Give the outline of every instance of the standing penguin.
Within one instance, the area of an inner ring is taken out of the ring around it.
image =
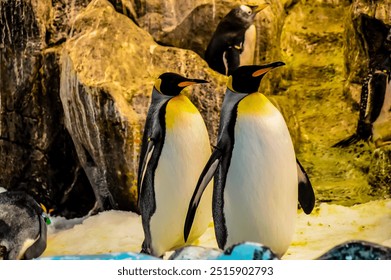
[[[390,121],[387,116],[391,110],[391,58],[389,55],[383,62],[372,69],[364,81],[361,91],[359,119],[357,125],[356,132],[352,135],[345,139],[344,139],[333,145],[333,147],[346,147],[361,140],[368,140],[372,138],[374,142],[382,143],[383,141],[380,131],[384,123]]]
[[[233,70],[242,65],[250,65],[254,63],[254,55],[256,43],[256,29],[254,24],[253,24],[256,14],[268,6],[268,4],[263,4],[258,6],[251,6],[241,5],[231,10],[219,23],[213,35],[205,53],[205,58],[210,68],[224,75],[230,75]]]
[[[195,79],[189,79],[174,73],[163,73],[156,82],[152,94],[152,99],[146,121],[141,150],[138,177],[139,206],[142,217],[142,221],[145,237],[142,247],[142,252],[156,256],[162,256],[165,252],[184,245],[183,229],[188,205],[198,179],[211,153],[209,138],[205,124],[198,110],[181,91],[187,86],[198,83],[206,83],[207,81]],[[200,205],[201,211],[195,216],[194,227],[190,234],[189,240],[197,239],[206,229],[211,220],[212,188],[209,188]]]
[[[356,143],[361,140],[373,140],[377,145],[381,145],[389,139],[381,139],[384,137],[389,138],[389,128],[391,104],[391,28],[379,20],[366,16],[362,16],[362,31],[368,49],[369,63],[369,71],[364,81],[361,89],[360,102],[359,117],[355,133],[352,135],[336,143],[331,147],[346,147]]]
[[[257,92],[262,78],[269,70],[284,65],[283,61],[269,64],[260,66],[255,65],[238,67],[229,78],[228,85],[222,107],[217,145],[200,177],[188,209],[184,231],[185,238],[191,229],[193,218],[196,214],[198,203],[207,184],[214,175],[213,208],[213,216],[217,242],[220,249],[224,249],[238,243],[246,241],[261,243],[271,248],[278,256],[282,256],[286,251],[291,241],[293,235],[297,211],[297,198],[306,213],[310,213],[314,206],[315,197],[312,187],[306,174],[296,159],[292,141],[287,127],[282,115],[263,94]]]
[[[43,210],[32,197],[23,192],[13,191],[9,191],[0,193],[0,259],[12,260],[19,259],[31,259],[39,257],[43,253],[46,248],[47,230],[46,224],[50,223],[49,219],[46,215]]]

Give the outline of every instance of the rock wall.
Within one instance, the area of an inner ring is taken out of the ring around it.
[[[163,72],[172,71],[191,77],[209,80],[210,84],[193,87],[186,92],[205,118],[212,144],[215,144],[220,108],[225,88],[226,78],[210,69],[202,58],[208,42],[220,19],[232,8],[241,2],[233,0],[160,1],[128,0],[4,0],[0,2],[1,93],[0,98],[0,186],[9,189],[24,189],[57,213],[69,217],[85,215],[95,204],[97,210],[115,208],[137,212],[136,175],[142,130],[154,80]],[[270,6],[257,15],[256,22],[258,37],[255,63],[265,63],[278,60],[284,60],[288,65],[268,74],[260,89],[267,94],[274,94],[273,101],[281,110],[286,118],[297,150],[302,157],[314,182],[322,188],[321,180],[330,179],[325,188],[319,191],[322,197],[333,186],[335,177],[345,181],[341,167],[331,171],[327,168],[334,159],[338,162],[339,153],[326,154],[327,160],[320,164],[312,159],[320,155],[343,130],[354,129],[355,116],[361,83],[370,63],[370,53],[362,28],[363,14],[379,21],[385,26],[390,23],[390,1],[304,0],[269,0]],[[346,164],[348,174],[357,174],[356,180],[368,172],[367,155],[359,161],[353,159]],[[306,14],[317,19],[330,11],[341,16],[327,27],[320,25],[313,30]],[[315,119],[321,123],[334,107],[344,111],[347,115],[332,117],[327,125],[315,124]],[[332,86],[322,82],[327,78],[339,83]],[[318,143],[317,135],[325,135]],[[366,155],[369,149],[359,148]],[[384,166],[375,161],[374,166]],[[324,131],[332,131],[331,136]]]
[[[140,140],[154,80],[165,71],[177,72],[190,77],[206,79],[212,83],[196,87],[187,93],[199,108],[206,121],[213,142],[217,133],[218,113],[225,87],[226,78],[210,70],[205,62],[194,52],[173,47],[166,47],[156,44],[152,37],[126,16],[117,12],[108,1],[101,0],[93,1],[87,6],[87,1],[56,1],[52,2],[27,1],[1,2],[2,20],[2,30],[18,34],[20,22],[9,21],[8,15],[29,16],[32,20],[23,22],[27,31],[23,29],[20,50],[13,51],[20,40],[11,33],[2,46],[1,145],[1,185],[8,189],[24,189],[59,214],[68,216],[83,215],[95,205],[97,210],[114,208],[136,211],[136,177]],[[48,9],[41,20],[39,16],[44,8]],[[12,106],[20,106],[14,114]],[[25,111],[28,107],[36,116]],[[25,78],[13,77],[14,73]],[[33,10],[38,4],[39,12]],[[16,80],[19,84],[8,84]],[[19,57],[27,57],[25,62]],[[13,79],[6,79],[10,74]],[[74,197],[81,197],[78,202]],[[11,58],[16,59],[17,65]]]
[[[59,94],[59,76],[58,57],[56,51],[46,51],[47,45],[48,24],[51,16],[51,1],[1,1],[0,6],[0,20],[1,40],[0,44],[1,60],[0,132],[0,185],[8,189],[24,189],[48,207],[71,216],[76,212],[89,210],[92,202],[85,174],[80,167],[71,138],[63,126],[63,112]],[[80,196],[79,189],[83,190]],[[70,194],[71,189],[75,190]]]

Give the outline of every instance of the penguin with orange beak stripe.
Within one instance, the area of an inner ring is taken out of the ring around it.
[[[238,6],[231,10],[219,23],[209,43],[205,54],[205,58],[210,68],[224,75],[229,75],[238,67],[244,65],[250,65],[254,63],[254,55],[256,44],[256,28],[254,24],[255,16],[261,11],[266,8],[269,4],[262,4],[257,6],[243,5]]]
[[[311,184],[304,170],[296,158],[291,138],[284,118],[275,106],[262,94],[258,92],[259,85],[265,74],[272,69],[284,65],[283,61],[264,65],[242,66],[235,70],[229,78],[226,92],[222,107],[217,145],[200,176],[189,206],[184,231],[185,239],[191,230],[194,217],[197,213],[199,202],[202,198],[204,190],[214,176],[213,205],[213,217],[217,242],[220,249],[225,249],[235,244],[243,242],[257,242],[269,247],[280,257],[287,251],[294,233],[298,199],[305,213],[310,213],[314,207],[315,197]]]
[[[204,80],[190,79],[174,73],[163,73],[157,80],[153,88],[151,104],[147,115],[141,149],[138,176],[139,207],[142,218],[142,223],[145,237],[141,252],[160,257],[167,251],[180,247],[185,244],[183,230],[188,205],[201,172],[211,154],[209,138],[205,124],[198,110],[182,92],[185,87],[195,84],[208,82]],[[205,231],[212,218],[211,210],[212,200],[212,187],[209,187],[200,203],[200,210],[195,217],[193,230],[189,234],[189,241],[196,239]]]

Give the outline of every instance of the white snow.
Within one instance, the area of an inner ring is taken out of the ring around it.
[[[391,246],[391,199],[386,199],[348,207],[324,203],[320,204],[309,216],[299,211],[294,239],[283,259],[314,259],[340,243],[350,240],[364,240]],[[123,252],[127,251],[139,253],[143,239],[143,233],[140,217],[134,213],[121,211],[107,211],[85,219],[73,220],[65,220],[61,218],[52,218],[52,224],[49,228],[48,235],[48,246],[43,256],[78,254],[94,254]],[[194,245],[217,248],[213,228],[213,223],[211,222],[206,232]]]

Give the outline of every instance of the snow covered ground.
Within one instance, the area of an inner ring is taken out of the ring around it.
[[[385,245],[391,247],[391,198],[348,207],[324,203],[315,209],[311,215],[306,215],[300,211],[298,215],[298,219],[294,239],[288,251],[283,258],[288,259],[314,259],[340,243],[350,240],[365,240]],[[61,218],[52,218],[53,222],[49,229],[48,236],[48,246],[43,256],[78,254],[95,254],[121,252],[139,252],[143,238],[143,234],[140,217],[134,213],[119,211],[108,211],[88,218],[83,221],[81,219],[68,221]],[[214,235],[212,222],[207,231],[193,244],[206,247],[217,247]]]

